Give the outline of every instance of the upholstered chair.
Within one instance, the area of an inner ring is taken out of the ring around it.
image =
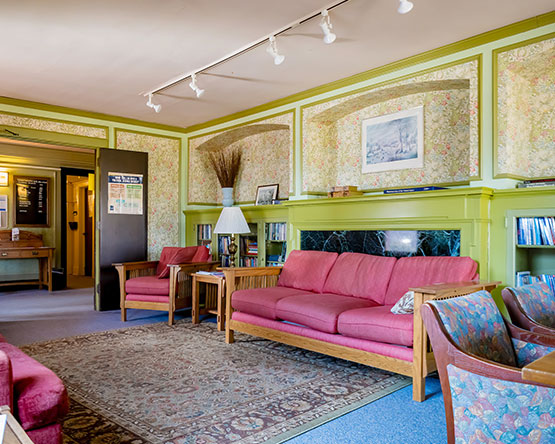
[[[547,284],[542,282],[514,288],[508,287],[502,290],[502,297],[513,323],[521,328],[538,333],[555,335],[555,297]]]
[[[506,443],[525,443],[546,444],[554,442],[554,426],[555,386],[548,386],[522,380],[521,368],[555,349],[555,338],[526,331],[505,322],[495,303],[488,292],[480,291],[471,294],[450,299],[429,301],[422,305],[421,312],[433,349],[440,378],[446,412],[448,444],[501,442]]]
[[[125,322],[127,309],[140,309],[168,311],[168,325],[174,325],[174,312],[179,309],[190,307],[192,299],[192,281],[191,274],[201,270],[206,271],[214,270],[219,263],[211,261],[211,256],[208,249],[204,246],[192,247],[164,247],[159,261],[148,261],[121,263],[113,264],[119,273],[121,318]]]

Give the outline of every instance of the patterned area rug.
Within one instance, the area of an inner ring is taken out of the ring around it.
[[[64,380],[71,398],[71,411],[64,423],[65,443],[126,443],[133,444],[156,443],[191,444],[209,443],[226,444],[279,443],[410,384],[410,378],[241,334],[236,334],[236,344],[225,344],[223,332],[218,332],[212,323],[193,325],[188,321],[179,321],[172,327],[162,323],[91,334],[24,346],[24,351],[49,367]]]

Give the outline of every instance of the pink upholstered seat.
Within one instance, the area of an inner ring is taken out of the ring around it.
[[[468,281],[478,278],[477,269],[477,263],[472,259],[468,257],[405,257],[397,260],[393,269],[385,298],[383,301],[377,301],[378,303],[386,305],[394,305],[409,289],[409,287],[415,287],[442,283]]]
[[[142,276],[127,280],[125,283],[125,290],[128,295],[125,299],[129,299],[129,294],[156,295],[164,296],[168,297],[169,293],[169,279],[160,279],[155,276]]]
[[[270,287],[268,288],[261,288],[235,291],[232,296],[232,308],[238,311],[270,319],[277,319],[276,310],[276,303],[280,300],[287,297],[295,295],[309,294],[314,295],[314,293],[310,293],[299,289],[284,287]]]
[[[340,295],[330,294],[307,294],[287,297],[279,300],[276,305],[276,314],[278,318],[313,328],[317,330],[329,333],[337,333],[337,319],[343,311],[375,305],[371,300]]]
[[[69,409],[68,396],[64,384],[52,371],[24,353],[16,347],[6,342],[0,342],[0,350],[6,354],[11,363],[13,379],[13,393],[14,413],[25,431],[39,429],[32,435],[38,437],[36,442],[53,443],[61,442],[61,430],[57,421],[61,420],[67,413]],[[50,436],[50,442],[39,437]]]
[[[127,294],[126,297],[126,301],[152,302],[169,303],[169,296],[156,295],[132,294]]]
[[[391,305],[366,308],[361,308],[345,311],[339,315],[337,323],[337,329],[340,334],[351,337],[370,340],[380,342],[409,346],[413,345],[413,314],[400,315],[391,313]]]
[[[323,293],[329,293],[368,299],[375,301],[383,301],[388,285],[393,268],[396,262],[396,258],[370,255],[357,253],[342,253],[337,259],[330,271],[323,289]]]
[[[297,289],[321,293],[328,275],[339,254],[320,251],[308,251],[294,250],[289,255],[285,263],[279,278],[278,286],[295,288]]]

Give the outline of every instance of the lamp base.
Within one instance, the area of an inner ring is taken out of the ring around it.
[[[237,251],[237,246],[234,242],[236,237],[232,236],[230,238],[230,243],[228,247],[228,251],[230,255],[230,267],[235,267],[235,255]]]

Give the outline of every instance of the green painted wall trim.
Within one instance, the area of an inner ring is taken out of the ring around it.
[[[74,147],[95,149],[108,146],[108,140],[97,138],[50,131],[39,130],[23,127],[17,127],[5,125],[0,125],[1,137],[7,139],[30,142],[50,144],[53,145]],[[17,134],[17,136],[1,130],[6,129]]]
[[[540,15],[471,37],[460,41],[419,54],[339,80],[279,99],[236,113],[184,128],[186,132],[196,131],[282,106],[288,105],[292,103],[371,79],[415,65],[453,54],[462,51],[544,26],[555,23],[555,11]]]

